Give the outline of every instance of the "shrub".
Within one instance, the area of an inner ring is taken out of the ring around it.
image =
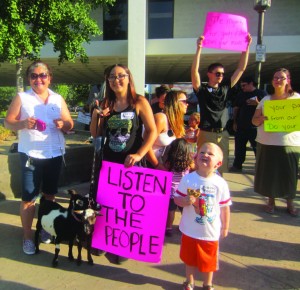
[[[0,126],[0,141],[3,141],[7,139],[8,137],[16,135],[15,134],[15,133],[8,129],[7,129],[1,125]]]

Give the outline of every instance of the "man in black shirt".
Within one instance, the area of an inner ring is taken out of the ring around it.
[[[252,118],[258,104],[263,97],[267,95],[265,91],[256,88],[256,84],[252,77],[242,77],[240,84],[242,91],[237,96],[235,103],[234,102],[233,117],[234,122],[233,124],[233,128],[235,132],[235,158],[232,167],[228,170],[231,172],[242,172],[242,164],[244,163],[246,156],[246,146],[248,141],[249,141],[254,152],[256,155],[256,142],[257,128],[252,123]]]
[[[214,63],[209,66],[207,71],[208,81],[206,85],[202,85],[199,72],[201,51],[202,49],[202,43],[204,39],[204,36],[199,37],[197,41],[197,49],[193,61],[191,71],[191,76],[193,88],[198,98],[200,109],[201,118],[200,127],[200,133],[197,144],[198,148],[205,142],[212,142],[218,144],[221,148],[224,155],[223,164],[220,168],[220,172],[227,172],[228,168],[229,140],[229,135],[225,128],[228,117],[226,105],[229,99],[228,91],[237,83],[245,70],[248,62],[249,49],[252,39],[249,33],[247,40],[248,42],[247,50],[242,53],[237,68],[231,77],[230,85],[225,85],[221,84],[224,76],[224,68],[222,64],[218,63]]]

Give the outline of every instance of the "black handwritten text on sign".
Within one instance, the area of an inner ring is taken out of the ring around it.
[[[138,260],[157,263],[161,258],[168,207],[170,195],[172,175],[171,173],[146,168],[136,167],[126,168],[122,165],[104,161],[102,167],[99,180],[97,201],[102,205],[102,216],[97,220],[93,242],[93,246],[100,249],[126,257]]]

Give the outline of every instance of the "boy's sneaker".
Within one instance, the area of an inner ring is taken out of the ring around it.
[[[35,246],[32,240],[23,240],[23,252],[28,255],[32,255],[35,254]]]
[[[194,285],[186,281],[183,283],[183,288],[181,289],[186,290],[193,290],[194,289]]]
[[[206,285],[205,287],[203,284],[202,290],[214,290],[214,287],[210,285]]]
[[[42,243],[49,244],[51,243],[51,240],[52,236],[47,232],[43,229],[42,228],[40,235]]]

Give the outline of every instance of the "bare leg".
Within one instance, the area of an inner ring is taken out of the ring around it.
[[[203,274],[203,286],[212,286],[213,284],[212,285],[213,277],[213,272],[205,272],[201,273]]]
[[[22,201],[20,205],[20,213],[21,221],[23,229],[24,239],[27,240],[32,240],[32,230],[31,230],[34,217],[35,213],[35,201],[31,201],[27,202],[28,201]]]
[[[194,276],[197,270],[197,268],[195,267],[186,265],[186,281],[189,283],[194,285],[195,284],[194,281]]]
[[[175,217],[175,211],[168,211],[167,223],[166,228],[168,229],[172,229],[173,224]]]
[[[275,198],[273,198],[269,197],[268,200],[268,205],[273,206],[275,206]]]
[[[275,198],[269,197],[268,200],[268,202],[266,206],[265,207],[265,212],[271,214],[273,214],[275,209]]]

